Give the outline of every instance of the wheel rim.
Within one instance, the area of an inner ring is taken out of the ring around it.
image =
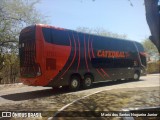
[[[76,88],[78,85],[78,81],[75,79],[74,79],[71,84],[73,88]]]
[[[86,78],[85,81],[86,86],[91,86],[92,81],[91,78]]]
[[[137,73],[134,74],[134,79],[137,80],[138,78],[139,77]]]

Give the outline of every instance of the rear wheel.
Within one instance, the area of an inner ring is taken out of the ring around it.
[[[91,75],[87,75],[85,76],[84,77],[83,84],[82,84],[84,89],[90,88],[92,86],[93,78]]]
[[[69,86],[70,90],[75,91],[79,89],[80,85],[80,78],[77,76],[73,76],[72,78],[71,76],[70,85]]]

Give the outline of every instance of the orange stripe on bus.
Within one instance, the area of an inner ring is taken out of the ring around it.
[[[84,53],[86,65],[87,71],[89,71],[88,66],[86,55],[86,46],[85,35],[84,36]]]
[[[101,71],[108,77],[110,76],[104,71],[105,70],[101,68]]]
[[[92,56],[95,58],[92,45],[93,41],[93,40],[92,38],[91,45]],[[99,70],[100,69],[96,69],[97,71],[104,80],[104,76],[102,74]]]
[[[77,71],[78,72],[80,61],[80,46],[79,37],[77,33],[78,38],[78,42],[79,52],[78,60]]]

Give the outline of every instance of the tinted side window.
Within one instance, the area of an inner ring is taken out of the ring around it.
[[[136,46],[137,46],[139,52],[143,52],[144,50],[143,46],[139,43],[136,42]]]
[[[126,51],[126,52],[135,52],[136,50],[135,46],[134,46],[134,43],[130,41],[127,41],[127,40],[113,40],[114,41],[113,44],[114,44],[113,46],[115,46],[115,49],[119,51]],[[116,46],[115,45],[116,45]]]
[[[42,28],[43,35],[46,42],[52,43],[53,42],[51,38],[51,29],[47,28]]]
[[[68,35],[66,31],[61,30],[51,29],[51,37],[53,38],[51,38],[54,44],[61,45],[65,45],[69,46],[70,44]]]
[[[44,37],[45,41],[50,43],[60,45],[64,45],[69,46],[70,44],[68,35],[66,31],[53,29],[47,28],[42,28],[42,30]]]
[[[124,48],[124,42],[120,40],[114,39],[113,39],[111,43],[112,49],[116,51],[126,51],[124,50],[125,46]]]
[[[91,61],[93,67],[98,68],[113,68],[114,66],[114,60],[113,59],[103,58],[92,58]]]
[[[93,39],[95,40],[93,45],[95,45],[92,47],[99,49],[97,50],[102,49],[113,51],[124,51],[124,44],[122,43],[125,43],[121,40],[118,40],[114,38],[106,37],[101,37],[95,36]]]
[[[136,51],[136,49],[133,42],[125,40],[110,38],[108,38],[108,40],[106,44],[104,44],[108,46],[106,48],[108,49],[109,47],[109,50],[119,51],[134,52]]]
[[[127,52],[136,52],[136,47],[135,47],[133,42],[131,41],[125,41],[124,43],[124,47]]]
[[[98,68],[122,68],[129,67],[133,67],[133,60],[131,59],[121,59],[107,58],[92,58],[91,61],[93,67]]]

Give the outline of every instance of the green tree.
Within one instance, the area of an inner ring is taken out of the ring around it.
[[[23,28],[27,26],[32,25],[38,23],[46,23],[47,20],[46,17],[36,10],[35,6],[38,2],[39,4],[39,0],[1,0],[0,3],[0,80],[2,80],[2,78],[6,76],[11,76],[7,79],[11,79],[14,80],[13,76],[17,73],[18,75],[17,70],[19,71],[18,52],[18,44],[19,34],[22,29]]]
[[[5,52],[13,47],[17,45],[19,33],[20,33],[20,30],[26,26],[37,23],[43,23],[45,22],[44,18],[35,8],[35,4],[39,3],[38,2],[38,0],[34,0],[30,1],[26,0],[1,0],[0,9],[0,47],[1,51]],[[9,49],[6,49],[7,48]]]
[[[145,39],[142,43],[146,52],[149,53],[157,53],[158,51],[156,47],[149,39]]]
[[[159,58],[159,53],[156,46],[148,39],[145,39],[142,43],[145,50],[149,58],[152,57],[153,58],[154,56],[154,59],[158,60]]]

